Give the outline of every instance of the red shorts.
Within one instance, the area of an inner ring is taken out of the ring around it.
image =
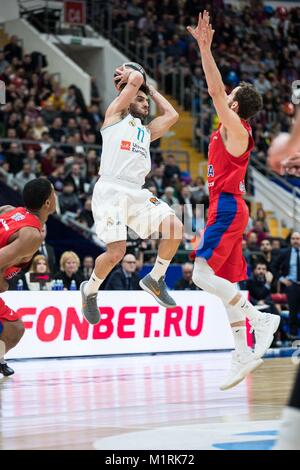
[[[248,222],[249,214],[248,208],[242,197],[228,193],[222,193],[210,201],[207,224],[204,230],[200,245],[196,252],[196,257],[203,257],[214,271],[216,275],[235,283],[247,279],[247,264],[242,253],[242,244],[243,234]]]
[[[0,297],[0,323],[1,321],[1,320],[12,321],[17,321],[20,317],[20,315],[15,312],[5,304],[5,303]]]

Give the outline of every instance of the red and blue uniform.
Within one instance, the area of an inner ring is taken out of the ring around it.
[[[245,192],[245,177],[249,161],[250,154],[254,144],[251,127],[247,122],[242,120],[243,125],[249,134],[249,142],[247,150],[239,157],[232,156],[226,149],[220,131],[221,126],[212,134],[209,147],[208,164],[208,182],[210,201],[207,224],[205,228],[195,256],[205,258],[210,267],[214,270],[215,274],[234,283],[247,279],[247,265],[242,253],[242,242],[243,234],[248,222],[249,215],[248,208],[242,196]]]
[[[23,207],[18,207],[0,215],[0,250],[8,244],[10,237],[24,227],[33,227],[40,231],[42,228],[40,220],[34,215],[30,213]],[[0,300],[0,334],[1,332],[1,320],[14,321],[18,320],[19,316],[11,309],[7,306],[1,298]],[[4,271],[3,276],[6,279],[10,279],[20,273],[20,271],[29,264],[27,262],[26,265],[13,266],[8,268]]]

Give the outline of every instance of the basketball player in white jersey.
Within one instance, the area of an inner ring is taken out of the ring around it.
[[[126,252],[127,227],[132,228],[142,240],[157,232],[162,235],[155,264],[151,272],[139,282],[141,287],[152,295],[163,307],[171,307],[177,305],[168,293],[164,278],[167,269],[180,244],[183,230],[182,223],[167,204],[153,196],[151,192],[142,188],[146,175],[151,171],[151,163],[149,147],[151,142],[163,136],[178,119],[178,113],[166,99],[152,87],[148,88],[145,84],[145,72],[139,64],[129,63],[117,69],[115,75],[116,88],[120,93],[107,109],[103,126],[101,130],[103,142],[100,171],[100,177],[94,188],[92,203],[92,208],[98,237],[106,243],[107,251],[97,258],[94,270],[89,280],[82,283],[80,288],[82,297],[82,313],[90,324],[97,324],[100,320],[99,308],[97,306],[97,297],[98,289],[112,269],[122,260]],[[149,113],[148,93],[161,113],[146,126],[142,123]]]

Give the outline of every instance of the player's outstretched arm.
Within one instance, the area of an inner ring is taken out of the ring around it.
[[[295,166],[300,166],[300,109],[299,111],[290,136],[287,135],[279,138],[275,138],[269,150],[268,155],[268,163],[271,168],[275,171],[279,171],[283,167],[289,168]]]
[[[35,229],[30,227],[26,227],[22,229],[21,228],[18,238],[11,243],[4,247],[0,249],[0,271],[12,266],[20,264],[26,257],[31,258],[35,252],[39,249],[42,241],[40,233]]]
[[[105,114],[104,127],[111,123],[107,121],[117,116],[124,114],[127,110],[132,100],[137,94],[140,88],[144,81],[144,78],[141,72],[131,69],[124,67],[116,70],[117,74],[119,74],[115,78],[115,82],[117,83],[116,87],[119,91],[122,84],[126,83],[126,85],[115,100],[110,104]]]
[[[160,115],[151,121],[148,126],[147,126],[151,133],[151,141],[158,139],[164,135],[169,129],[173,125],[178,121],[179,115],[173,106],[169,103],[167,99],[162,96],[154,87],[150,86],[149,85],[150,95],[157,106]]]
[[[188,27],[187,28],[191,35],[196,39],[201,53],[202,63],[207,83],[209,93],[212,98],[220,121],[228,131],[236,137],[240,137],[248,139],[248,134],[239,117],[228,105],[227,96],[222,78],[212,54],[211,48],[214,32],[210,23],[209,13],[205,11],[199,14],[198,24],[196,28]]]

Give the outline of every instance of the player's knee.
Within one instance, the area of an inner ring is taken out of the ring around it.
[[[24,325],[22,321],[18,320],[19,321],[11,322],[6,322],[8,323],[8,327],[5,332],[5,338],[4,338],[6,345],[6,349],[8,350],[14,347],[18,344],[22,337],[25,331]]]
[[[20,320],[19,320],[13,323],[14,328],[13,329],[12,337],[16,344],[18,343],[24,334],[25,330],[23,322]]]
[[[207,263],[205,259],[199,258],[198,258],[195,263],[192,278],[193,283],[197,286],[206,291],[211,293],[215,293],[215,288],[214,284],[213,279],[214,272],[213,271]]]

